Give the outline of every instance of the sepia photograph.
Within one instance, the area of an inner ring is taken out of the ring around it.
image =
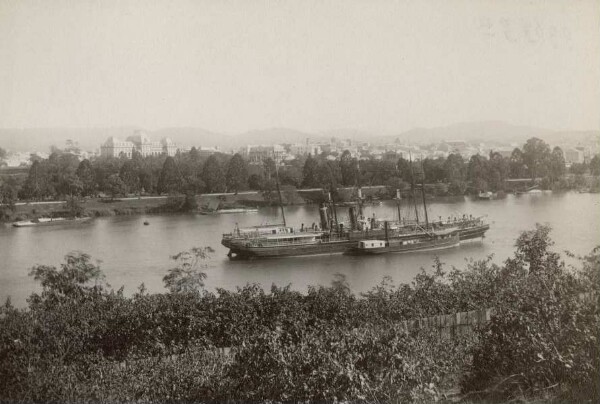
[[[0,403],[263,403],[600,403],[600,0],[0,0]]]

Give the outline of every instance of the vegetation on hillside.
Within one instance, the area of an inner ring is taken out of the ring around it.
[[[41,292],[32,294],[25,309],[13,308],[9,301],[0,309],[0,399],[10,401],[223,401],[336,401],[345,400],[423,402],[445,399],[446,392],[460,385],[463,400],[555,399],[597,402],[600,397],[599,311],[600,249],[596,249],[575,268],[567,267],[553,250],[547,226],[523,233],[517,241],[515,254],[502,265],[492,264],[491,259],[469,263],[464,270],[448,269],[437,259],[431,272],[422,271],[410,284],[394,285],[389,278],[365,294],[355,295],[341,275],[329,286],[314,286],[304,293],[273,285],[269,292],[254,284],[232,291],[217,289],[215,293],[204,290],[204,260],[212,251],[204,247],[174,255],[174,266],[164,277],[168,293],[148,294],[142,284],[131,298],[107,285],[98,264],[86,253],[69,253],[60,267],[37,265],[30,272],[42,286]],[[423,329],[407,330],[402,327],[403,320],[494,306],[492,321],[468,335],[445,338],[435,330]]]

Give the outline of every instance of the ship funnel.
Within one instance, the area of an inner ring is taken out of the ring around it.
[[[328,195],[328,202],[332,202],[331,194],[329,191],[327,195]]]
[[[349,214],[350,218],[351,230],[356,230],[358,229],[357,222],[356,211],[354,207],[352,206],[350,207],[349,208]]]
[[[401,194],[399,189],[396,189],[396,199],[400,200],[401,198]]]
[[[362,189],[360,188],[357,189],[357,194],[359,199],[362,199]]]
[[[328,230],[328,226],[327,207],[325,206],[321,206],[321,208],[319,209],[321,224],[321,228],[324,230]]]

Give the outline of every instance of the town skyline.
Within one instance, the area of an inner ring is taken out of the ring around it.
[[[319,132],[308,132],[286,127],[273,127],[245,131],[240,133],[224,133],[197,127],[172,127],[152,130],[139,126],[85,128],[0,128],[0,147],[17,151],[28,149],[45,149],[68,140],[76,140],[83,148],[92,149],[109,137],[114,137],[124,140],[139,130],[146,132],[157,138],[170,138],[178,144],[191,147],[195,145],[210,146],[226,149],[239,145],[240,141],[246,144],[303,143],[308,139],[312,141],[324,141],[333,137],[381,144],[397,140],[417,144],[433,142],[462,140],[490,142],[500,144],[507,144],[523,142],[530,137],[540,137],[554,144],[556,140],[565,141],[565,136],[572,137],[574,144],[587,137],[600,136],[600,130],[554,130],[546,128],[517,125],[502,121],[492,121],[462,122],[436,127],[416,127],[408,130],[389,133],[382,133],[350,128],[343,128]]]

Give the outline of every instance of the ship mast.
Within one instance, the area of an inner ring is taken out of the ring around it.
[[[276,186],[278,194],[279,203],[281,211],[283,222],[284,227],[286,227],[286,221],[283,204],[279,181],[278,174],[277,162],[275,158],[275,153],[274,156],[276,180]]]
[[[334,181],[333,172],[331,167],[327,162],[328,168],[329,166],[330,181],[331,185],[329,194],[331,206],[333,211],[335,224],[336,226],[336,231],[339,231],[339,226],[335,204],[335,202],[333,199],[333,190],[337,188],[334,185]]]
[[[399,189],[396,189],[396,200],[397,204],[398,220],[399,225],[401,221],[401,194]],[[400,177],[400,173],[398,168],[398,164],[396,162],[396,174],[399,178]]]
[[[401,194],[399,189],[396,189],[396,199],[398,216],[398,220],[399,224],[402,220],[401,215]]]
[[[358,216],[363,216],[363,212],[362,195],[360,183],[360,171],[359,162],[357,159],[356,164],[356,175],[355,186],[357,193],[357,200],[358,210],[357,212]]]
[[[428,215],[426,203],[425,193],[424,182],[425,175],[422,161],[422,157],[421,160],[421,165],[422,177],[421,186],[423,202],[425,219],[426,225],[426,229],[428,229],[429,228]]]
[[[412,162],[412,157],[410,151],[409,153],[409,161],[411,176],[411,187],[413,198],[413,203],[415,211],[416,219],[417,225],[419,221],[418,210],[416,200],[415,187],[414,174]]]

